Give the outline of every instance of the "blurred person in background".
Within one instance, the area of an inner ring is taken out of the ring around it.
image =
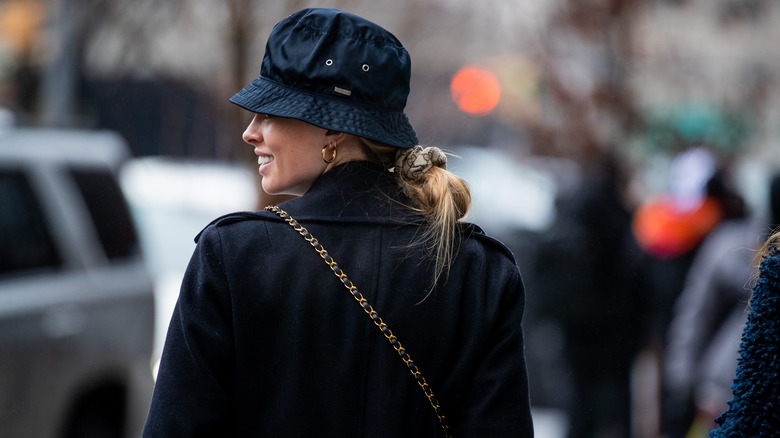
[[[703,240],[724,220],[744,218],[746,212],[743,200],[736,192],[728,172],[723,169],[713,151],[705,146],[698,146],[679,153],[670,164],[669,189],[661,195],[650,198],[639,206],[632,218],[632,231],[644,254],[644,269],[652,301],[650,305],[653,311],[651,323],[654,338],[661,344],[665,342],[674,304],[683,288],[688,270]]]
[[[756,214],[749,217],[725,220],[703,242],[688,272],[685,287],[676,302],[674,315],[670,326],[665,359],[665,406],[667,435],[671,438],[705,436],[713,426],[716,416],[724,411],[731,394],[730,386],[736,369],[739,343],[745,321],[747,304],[750,294],[749,284],[754,274],[754,262],[756,253],[772,230],[780,224],[780,173],[772,178],[769,185],[769,214]]]
[[[305,9],[279,22],[269,36],[259,78],[237,93],[230,101],[256,114],[243,135],[257,155],[264,191],[297,196],[268,211],[236,213],[217,219],[198,235],[196,248],[184,278],[167,337],[144,436],[364,436],[387,437],[476,436],[533,436],[522,330],[524,286],[510,250],[472,225],[458,222],[469,209],[470,195],[464,181],[446,170],[446,156],[436,147],[422,149],[404,111],[409,88],[410,58],[397,38],[372,22],[336,9]],[[302,222],[295,230],[290,216]]]
[[[630,377],[632,364],[644,337],[642,304],[645,299],[637,256],[639,252],[631,234],[631,216],[621,189],[625,186],[622,165],[614,155],[606,154],[586,171],[581,185],[558,196],[555,222],[543,238],[534,270],[535,289],[541,292],[532,299],[542,302],[542,313],[557,322],[563,333],[565,361],[573,384],[572,399],[568,401],[569,437],[629,437],[631,417]]]
[[[643,364],[660,382],[644,389],[649,391],[645,399],[655,409],[653,423],[659,426],[659,432],[668,428],[665,424],[669,416],[676,417],[681,414],[669,411],[668,394],[664,394],[664,363],[674,304],[684,288],[687,273],[703,241],[722,221],[743,218],[746,213],[744,202],[734,188],[728,170],[721,163],[721,159],[711,147],[702,144],[692,146],[677,154],[670,163],[667,187],[665,191],[642,202],[634,213],[632,219],[632,232],[641,250],[641,274],[645,280],[644,284],[647,289],[646,324],[648,328],[648,341],[643,350]]]
[[[731,389],[733,396],[728,403],[728,410],[717,418],[717,425],[710,433],[709,438],[754,437],[764,437],[771,438],[780,436],[780,410],[777,405],[780,400],[780,328],[780,233],[776,230],[761,250],[759,274],[748,306],[747,321],[743,328],[739,351],[738,365]]]

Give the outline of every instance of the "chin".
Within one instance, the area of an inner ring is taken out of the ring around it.
[[[269,178],[264,176],[261,182],[261,186],[264,192],[271,195],[277,195],[281,194],[284,190],[277,185],[273,184],[273,181],[270,181]]]
[[[292,194],[293,190],[263,185],[262,186],[263,191],[268,195],[276,197],[283,197],[292,198],[301,196],[301,194],[293,193]]]

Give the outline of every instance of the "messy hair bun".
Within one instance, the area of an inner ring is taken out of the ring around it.
[[[409,199],[410,203],[408,207],[424,216],[428,225],[422,236],[421,243],[425,245],[434,262],[434,275],[433,284],[435,285],[444,273],[446,279],[451,263],[457,252],[457,222],[465,216],[471,206],[471,196],[467,182],[446,169],[446,158],[444,153],[437,148],[424,148],[417,146],[411,149],[401,149],[362,138],[364,143],[387,169],[392,169],[400,188]],[[429,164],[419,166],[424,160]]]

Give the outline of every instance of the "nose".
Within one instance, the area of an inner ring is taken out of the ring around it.
[[[262,140],[262,132],[260,128],[261,117],[256,113],[252,120],[245,130],[242,135],[242,139],[247,143],[251,145],[255,145],[259,144]]]

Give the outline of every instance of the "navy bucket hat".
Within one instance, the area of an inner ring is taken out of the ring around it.
[[[297,119],[322,128],[351,134],[401,148],[410,148],[418,144],[417,136],[404,111],[409,91],[411,64],[410,56],[397,38],[385,29],[358,16],[335,9],[316,8],[300,10],[275,25],[268,39],[259,77],[232,97],[230,101],[251,112]]]

